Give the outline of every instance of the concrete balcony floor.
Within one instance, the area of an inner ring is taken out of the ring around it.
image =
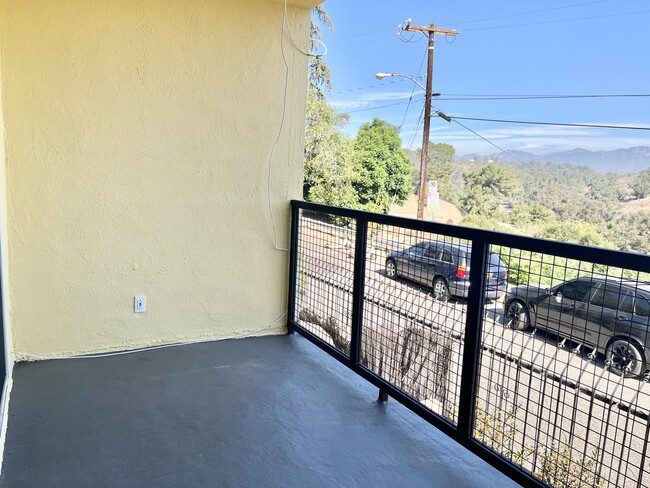
[[[396,402],[377,404],[375,388],[299,336],[271,336],[182,346],[107,358],[52,361],[18,365],[15,369],[1,487],[210,487],[393,487],[402,486],[504,487],[517,485]]]

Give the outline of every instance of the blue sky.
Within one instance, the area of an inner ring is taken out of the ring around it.
[[[537,0],[525,2],[508,0],[493,2],[474,0],[448,2],[425,0],[327,0],[324,5],[334,25],[334,33],[323,31],[323,39],[329,49],[325,57],[332,72],[333,90],[327,98],[339,111],[351,114],[346,131],[355,136],[360,125],[378,117],[400,126],[405,147],[412,140],[411,148],[420,147],[422,135],[420,117],[423,101],[420,89],[416,88],[410,106],[408,101],[414,86],[411,81],[401,78],[375,79],[376,72],[401,73],[416,76],[426,73],[426,39],[406,33],[400,40],[398,25],[410,17],[413,25],[427,25],[433,21],[437,27],[461,30],[461,34],[454,39],[436,38],[433,91],[441,93],[440,100],[434,100],[433,105],[451,116],[554,122],[610,124],[650,127],[650,98],[600,98],[525,100],[442,100],[467,95],[571,95],[650,94],[650,0]],[[522,150],[540,154],[579,147],[590,150],[608,150],[650,144],[650,131],[590,129],[481,122],[461,120],[467,126],[506,150]],[[459,155],[471,153],[490,154],[499,151],[459,125],[434,117],[431,124],[431,141],[454,144]]]

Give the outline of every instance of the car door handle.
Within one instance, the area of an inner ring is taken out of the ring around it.
[[[616,319],[621,320],[629,320],[629,317],[625,315],[620,315],[616,317],[618,318]]]

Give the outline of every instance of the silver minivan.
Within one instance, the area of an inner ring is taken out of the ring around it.
[[[466,298],[468,294],[470,279],[471,246],[433,241],[425,241],[399,251],[392,251],[388,254],[385,267],[387,276],[391,278],[401,276],[433,288],[434,297],[439,300],[446,300],[451,296]],[[485,298],[493,300],[504,294],[507,288],[507,270],[505,266],[495,253],[489,253],[486,280]]]

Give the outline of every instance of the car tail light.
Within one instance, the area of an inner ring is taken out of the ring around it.
[[[504,271],[504,279],[507,279],[508,275],[508,273],[507,269],[505,270]]]
[[[462,279],[467,277],[467,270],[465,266],[458,266],[457,273],[457,277]]]

